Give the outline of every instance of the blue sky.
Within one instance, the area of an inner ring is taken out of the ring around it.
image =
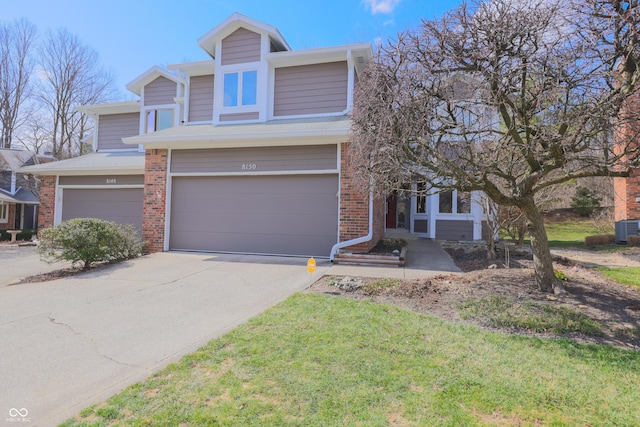
[[[36,25],[41,35],[48,30],[65,27],[99,53],[101,62],[115,73],[117,87],[125,98],[125,85],[154,65],[165,66],[169,64],[207,59],[205,52],[200,49],[196,40],[235,12],[240,13],[276,27],[294,50],[338,45],[359,42],[372,42],[379,38],[385,40],[403,30],[417,27],[421,19],[441,16],[443,12],[458,5],[460,0],[270,0],[235,0],[231,1],[211,0],[108,0],[104,1],[68,0],[11,0],[2,5],[0,20],[5,21],[26,18]]]

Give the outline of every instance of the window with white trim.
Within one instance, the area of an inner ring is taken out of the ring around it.
[[[450,214],[469,214],[471,205],[471,193],[467,192],[460,192],[456,189],[451,191],[446,191],[439,193],[438,210],[439,213]]]
[[[149,133],[169,128],[173,126],[174,122],[174,109],[170,108],[164,108],[160,109],[147,109],[145,113],[145,133]]]
[[[420,214],[421,213],[426,213],[426,182],[418,182],[416,186],[416,191],[417,195],[416,198],[416,213]]]
[[[257,70],[252,70],[250,71],[236,72],[224,74],[224,94],[223,107],[236,107],[257,105]]]
[[[8,221],[8,204],[4,202],[0,202],[0,223],[7,223]]]

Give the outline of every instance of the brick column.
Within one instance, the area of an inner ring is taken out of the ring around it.
[[[368,234],[369,228],[369,195],[358,188],[355,182],[355,174],[352,166],[347,142],[342,145],[341,151],[340,198],[340,242],[364,236]],[[378,198],[374,200],[373,239],[368,242],[346,248],[351,251],[356,251],[365,252],[369,250],[384,236],[384,200]]]
[[[640,201],[635,200],[640,198],[640,171],[635,169],[628,178],[614,178],[614,203],[615,221],[630,220],[640,220]],[[623,146],[631,140],[638,146],[640,146],[640,112],[640,93],[628,100],[621,114],[624,125],[616,134],[616,138],[619,144]]]
[[[146,243],[145,250],[149,252],[160,252],[164,250],[164,235],[165,219],[166,193],[168,150],[164,149],[148,149],[145,153],[144,198],[143,213],[143,238]]]
[[[38,207],[38,230],[54,226],[55,203],[56,197],[56,176],[41,176],[40,179],[39,191],[40,195],[40,203]]]

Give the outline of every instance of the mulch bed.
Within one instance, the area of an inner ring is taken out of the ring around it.
[[[599,323],[605,333],[605,337],[594,337],[577,334],[563,335],[582,343],[603,344],[640,350],[640,288],[621,285],[605,278],[596,269],[586,268],[575,262],[557,258],[555,267],[569,278],[564,284],[568,292],[562,295],[552,295],[539,291],[534,280],[531,256],[526,250],[510,250],[509,269],[503,260],[487,260],[485,248],[466,245],[453,245],[446,248],[456,263],[466,273],[441,275],[428,279],[398,281],[397,285],[373,294],[362,289],[352,291],[342,290],[332,284],[337,278],[324,277],[310,287],[309,291],[359,299],[372,299],[377,302],[396,305],[416,312],[436,315],[452,321],[462,321],[458,305],[472,299],[479,299],[491,296],[503,296],[507,301],[519,304],[527,302],[567,307],[580,312]],[[544,333],[535,333],[519,330],[503,330],[509,332],[548,337],[553,335]],[[475,323],[490,330],[496,330],[481,321]],[[379,279],[358,278],[366,283]],[[636,254],[637,258],[640,263],[640,254]]]

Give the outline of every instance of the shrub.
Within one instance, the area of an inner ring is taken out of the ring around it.
[[[577,188],[577,190],[571,201],[571,207],[574,208],[577,213],[582,216],[588,216],[592,215],[595,211],[601,207],[602,198],[598,197],[595,192],[588,188],[584,187]]]
[[[628,237],[627,235],[627,244],[630,246],[640,246],[640,236],[629,235]]]
[[[615,235],[611,234],[605,234],[601,235],[597,235],[589,236],[585,237],[585,246],[592,246],[609,245],[615,243]]]
[[[143,243],[131,225],[120,225],[112,222],[94,218],[78,218],[63,222],[53,227],[42,230],[39,235],[40,240],[38,250],[41,258],[48,262],[61,261],[82,262],[83,271],[89,269],[94,262],[115,262],[139,256],[142,251]]]
[[[407,245],[406,240],[399,238],[384,238],[379,240],[375,246],[369,251],[372,253],[390,253],[395,250],[400,250]]]

